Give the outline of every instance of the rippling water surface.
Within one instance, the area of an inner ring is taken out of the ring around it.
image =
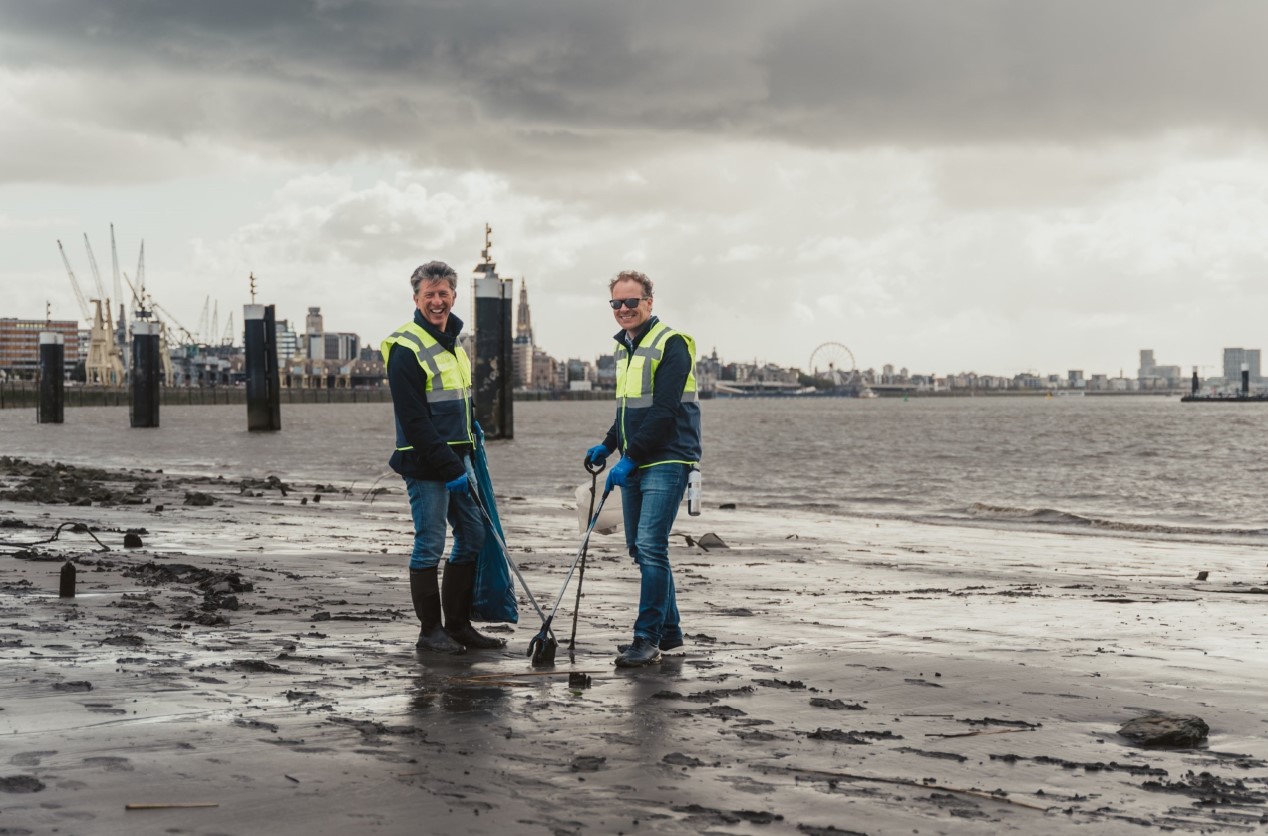
[[[1129,397],[1035,398],[1007,397],[899,400],[789,399],[704,401],[706,505],[733,501],[746,508],[806,509],[838,514],[891,516],[1002,527],[1065,527],[1191,538],[1247,538],[1268,543],[1268,461],[1262,451],[1268,435],[1268,405],[1183,405],[1171,398]],[[392,441],[390,404],[284,406],[282,433],[248,434],[244,406],[164,407],[159,429],[130,429],[125,408],[68,408],[64,425],[37,425],[32,410],[0,411],[0,454],[81,464],[235,476],[277,474],[283,478],[368,484],[385,474]],[[579,462],[585,448],[600,441],[614,413],[608,402],[554,403],[517,403],[515,441],[490,443],[489,458],[499,491],[571,498],[573,488],[587,478]]]

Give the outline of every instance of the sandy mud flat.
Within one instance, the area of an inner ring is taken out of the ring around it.
[[[569,590],[558,629],[562,643],[554,669],[532,669],[524,654],[539,622],[526,605],[503,650],[447,659],[417,655],[403,562],[410,532],[403,494],[395,483],[373,492],[339,485],[177,477],[158,472],[70,469],[5,460],[0,482],[0,833],[345,834],[376,833],[914,833],[1263,832],[1268,826],[1268,551],[1264,547],[906,524],[798,513],[764,514],[708,507],[701,518],[680,517],[672,553],[688,645],[653,668],[622,672],[610,664],[635,615],[638,577],[616,537],[598,537],[589,555],[573,662],[567,650],[574,594]],[[512,553],[539,599],[553,599],[579,544],[574,511],[561,501],[519,497],[514,486],[500,500]],[[1121,722],[1154,710],[1199,715],[1212,729],[1204,746],[1180,750],[1140,749],[1116,733]],[[77,567],[77,598],[58,598],[59,574],[67,558]],[[730,548],[692,545],[711,531]]]

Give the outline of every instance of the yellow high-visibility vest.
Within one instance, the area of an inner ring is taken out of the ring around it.
[[[386,370],[392,346],[400,345],[413,352],[426,377],[425,396],[431,411],[432,421],[441,437],[450,445],[476,444],[473,433],[471,365],[465,350],[457,344],[452,352],[445,348],[425,329],[411,320],[382,341],[380,348]],[[396,428],[396,450],[414,449],[406,440],[398,420]]]

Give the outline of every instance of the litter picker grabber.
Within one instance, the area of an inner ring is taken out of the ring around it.
[[[561,603],[572,575],[586,550],[591,535],[610,491],[605,489],[591,518],[578,552],[571,565],[549,615],[546,615],[537,603],[514,562],[502,538],[494,530],[493,534],[504,556],[536,612],[542,620],[541,628],[531,641],[526,655],[531,656],[531,664],[536,667],[553,665],[558,644],[552,629],[553,620]],[[473,494],[477,506],[485,519],[489,521],[489,516],[478,497]]]
[[[494,537],[507,564],[515,576],[534,610],[544,624],[549,620],[533,595],[516,564],[510,555],[507,547],[479,497],[479,492],[475,488],[475,478],[472,471],[468,471],[468,475],[472,485],[471,495],[475,504],[487,524],[486,531]],[[550,640],[553,644],[548,660],[544,656],[540,660],[535,656],[532,663],[534,667],[553,664],[554,656],[553,646],[558,646],[552,636]],[[534,653],[531,644],[529,654]]]
[[[561,603],[573,573],[585,554],[589,539],[593,531],[604,503],[611,492],[605,488],[597,507],[592,515],[578,552],[571,565],[549,615],[545,619],[541,629],[531,641],[528,654],[533,657],[533,666],[553,664],[555,654],[558,644],[551,631],[551,625]]]
[[[578,578],[578,584],[574,606],[569,644],[569,661],[575,663],[575,642],[586,562],[588,540],[583,543],[580,560]],[[588,516],[592,528],[597,517],[595,507],[595,499],[597,495],[597,478],[605,467],[605,463],[599,463],[594,467],[589,460],[583,464],[592,477],[589,504]]]

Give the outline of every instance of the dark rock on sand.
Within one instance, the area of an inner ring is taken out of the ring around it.
[[[1194,715],[1160,713],[1138,717],[1128,721],[1121,726],[1118,733],[1141,746],[1154,747],[1187,748],[1195,746],[1208,736],[1210,729],[1206,722]]]
[[[39,792],[45,789],[45,785],[33,776],[23,775],[0,777],[0,792],[17,793]]]
[[[570,767],[571,771],[576,772],[597,772],[606,764],[606,757],[601,756],[579,755],[573,758]]]
[[[52,687],[55,690],[69,692],[82,692],[91,691],[93,687],[90,681],[68,681],[54,683]]]
[[[215,505],[217,501],[214,497],[209,494],[195,491],[185,493],[183,504],[190,506],[203,507]]]
[[[143,637],[132,634],[125,634],[123,635],[112,636],[102,640],[102,644],[115,646],[132,647],[138,647],[142,646],[146,643]]]
[[[786,681],[775,678],[773,679],[756,679],[752,681],[756,684],[773,688],[782,688],[796,690],[802,690],[806,688],[804,682],[800,680],[794,680]]]
[[[965,756],[957,753],[923,750],[911,747],[904,746],[896,749],[894,751],[913,754],[924,757],[936,759],[950,760],[962,763],[969,759]]]
[[[815,732],[806,733],[806,737],[810,739],[842,743],[853,745],[870,745],[870,739],[879,740],[901,740],[903,736],[887,731],[846,731],[835,729],[818,728]]]
[[[860,704],[854,704],[846,703],[839,699],[811,698],[809,704],[813,707],[825,708],[832,710],[864,710],[864,706]]]
[[[248,660],[236,660],[228,665],[229,669],[246,673],[269,673],[290,674],[293,672],[279,666],[263,661],[246,659]]]
[[[670,808],[675,812],[687,814],[688,818],[698,822],[713,825],[732,825],[744,822],[764,825],[783,820],[784,816],[766,811],[757,811],[741,810],[729,811],[706,807],[694,803],[689,805],[677,806]]]
[[[1169,782],[1147,781],[1141,786],[1149,791],[1173,793],[1195,798],[1199,804],[1215,806],[1240,805],[1262,805],[1268,801],[1268,791],[1249,788],[1241,779],[1225,779],[1207,772],[1196,773],[1189,771],[1179,781]]]
[[[143,542],[141,538],[137,533],[129,532],[124,535],[124,546],[127,548],[139,548],[143,546]]]
[[[830,825],[823,826],[804,824],[799,824],[797,827],[798,832],[806,834],[809,836],[866,836],[868,835],[857,831],[847,830],[842,830]]]

